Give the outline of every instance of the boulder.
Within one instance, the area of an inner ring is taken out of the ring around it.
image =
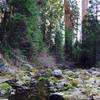
[[[58,93],[52,93],[51,95],[50,93],[48,100],[65,100],[62,94]]]
[[[52,73],[53,76],[58,77],[62,77],[63,75],[62,71],[59,69],[55,69]]]

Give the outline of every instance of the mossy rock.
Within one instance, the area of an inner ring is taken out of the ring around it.
[[[22,77],[26,75],[28,72],[23,70],[18,70],[16,73],[16,79],[19,79],[17,80],[22,79]]]
[[[48,81],[48,78],[41,76],[37,79],[40,81]]]
[[[11,86],[7,83],[1,83],[0,86],[0,91],[5,91],[6,94],[11,88]]]
[[[35,76],[35,75],[38,71],[38,69],[34,68],[32,68],[32,70],[30,72],[31,75],[34,76]]]
[[[52,75],[52,70],[51,69],[47,69],[46,72],[46,77],[50,78]]]
[[[63,98],[64,96],[64,100],[73,100],[72,97],[73,96],[69,93],[65,91],[64,94]],[[76,99],[75,98],[75,100],[76,100]]]
[[[69,83],[65,85],[64,90],[67,90],[75,88],[73,87],[75,86],[71,86],[73,85]]]
[[[52,75],[49,79],[49,82],[58,83],[60,80],[53,76]]]
[[[70,83],[73,87],[77,87],[79,83],[78,80],[74,79],[70,81]]]

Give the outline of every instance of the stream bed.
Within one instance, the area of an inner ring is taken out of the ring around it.
[[[100,100],[100,69],[96,68],[92,68],[88,70],[84,69],[77,69],[73,70],[67,69],[63,70],[59,69],[53,69],[55,70],[49,69],[33,70],[30,72],[25,71],[21,71],[21,70],[16,73],[16,76],[15,76],[11,79],[8,80],[8,78],[5,82],[1,83],[0,84],[0,96],[6,98],[0,98],[0,100]]]

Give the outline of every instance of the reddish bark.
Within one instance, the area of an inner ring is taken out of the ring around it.
[[[68,28],[73,27],[73,20],[74,20],[72,12],[70,8],[70,5],[68,1],[66,0],[64,0],[64,11],[65,13],[64,14],[65,26],[66,27]]]
[[[88,2],[90,1],[86,0],[82,0],[82,17],[83,17],[87,14]]]

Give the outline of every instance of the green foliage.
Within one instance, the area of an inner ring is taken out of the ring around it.
[[[83,22],[82,31],[83,35],[82,36],[82,45],[81,50],[82,48],[81,55],[81,62],[83,66],[85,66],[90,67],[95,66],[96,62],[96,58],[97,46],[96,47],[97,43],[98,40],[97,39],[99,31],[99,26],[98,28],[99,24],[98,21],[95,16],[94,17],[92,10],[94,9],[90,7],[88,11],[90,11],[87,13],[89,14],[85,16]]]
[[[59,24],[61,21],[62,16],[63,12],[63,7],[61,3],[63,2],[60,0],[49,0],[47,1],[43,0],[43,1],[40,6],[41,16],[41,29],[43,33],[43,40],[44,40],[47,47],[47,48],[51,49],[53,46],[55,42],[53,40],[55,39],[54,35],[58,32],[56,31],[60,26],[60,24]]]
[[[74,60],[74,61],[78,61],[79,57],[79,53],[78,53],[80,48],[79,47],[78,38],[77,40],[78,36],[79,22],[79,16],[80,18],[79,13],[79,9],[78,5],[77,0],[68,0],[69,4],[70,4],[70,8],[68,9],[72,9],[68,12],[66,12],[66,16],[68,13],[70,16],[70,18],[68,19],[70,22],[69,21],[67,26],[66,24],[65,31],[65,50],[66,56],[70,56],[67,58],[70,58]],[[72,12],[74,13],[71,13]]]
[[[77,41],[73,44],[72,51],[72,57],[74,61],[79,62],[81,50],[81,46],[80,48],[81,44]]]
[[[94,6],[90,0],[91,4],[91,6],[88,10],[88,13],[85,17],[84,15],[84,19],[82,25],[82,34],[83,32],[82,39],[82,45],[81,50],[82,48],[81,55],[81,62],[83,66],[90,67],[95,66],[96,60],[96,45],[97,31],[98,30],[97,27],[97,23],[98,23],[96,18],[93,13],[93,6]]]
[[[74,35],[73,31],[70,29],[66,28],[65,31],[65,53],[71,55],[72,53],[72,47],[73,43]]]
[[[2,49],[1,47],[1,52],[5,55],[10,56],[11,54],[11,50],[12,49],[3,47]]]
[[[30,58],[31,55],[38,55],[41,51],[45,51],[52,50],[53,46],[55,50],[56,47],[56,53],[62,58],[64,54],[64,38],[65,38],[65,50],[66,54],[68,54],[71,56],[73,52],[73,42],[75,37],[74,36],[73,29],[74,29],[78,26],[75,26],[71,28],[66,28],[66,30],[63,30],[64,26],[64,22],[62,21],[64,16],[64,7],[62,3],[62,0],[37,0],[39,1],[33,0],[9,0],[8,2],[8,6],[9,10],[5,19],[7,20],[5,20],[7,27],[6,33],[7,37],[6,41],[5,39],[4,39],[9,45],[12,49],[18,49],[22,51],[22,53]],[[74,17],[77,19],[79,16],[78,9],[76,1],[70,0],[69,2],[71,6],[74,13]],[[74,50],[75,56],[77,56],[78,48],[77,46],[77,51],[75,48]],[[8,53],[9,53],[9,51],[8,49],[4,51]],[[65,36],[64,35],[61,31],[65,31]],[[78,23],[74,21],[73,21],[74,24]]]
[[[15,15],[14,18],[15,22],[17,21],[21,21],[19,22],[23,21],[23,24],[24,22],[26,28],[25,28],[24,32],[25,38],[24,36],[24,41],[28,41],[32,50],[31,54],[32,53],[34,55],[35,55],[40,52],[43,47],[43,41],[42,41],[43,39],[41,31],[39,25],[40,22],[38,21],[40,20],[39,13],[39,8],[37,4],[37,1],[33,0],[19,0],[17,1],[13,1],[13,6],[14,4],[15,9],[18,9],[15,11]],[[27,50],[30,47],[25,47],[27,48],[23,48]]]
[[[43,41],[41,31],[39,28],[39,20],[38,22],[39,18],[39,11],[37,7],[36,2],[34,0],[32,1],[33,0],[28,0],[25,5],[26,5],[26,6],[28,10],[31,14],[31,16],[28,16],[26,19],[27,31],[27,35],[28,39],[32,45],[33,51],[34,54],[40,51],[43,45],[42,39]]]
[[[63,38],[63,36],[61,31],[59,31],[56,33],[55,40],[55,45],[57,54],[62,58],[64,53]]]

